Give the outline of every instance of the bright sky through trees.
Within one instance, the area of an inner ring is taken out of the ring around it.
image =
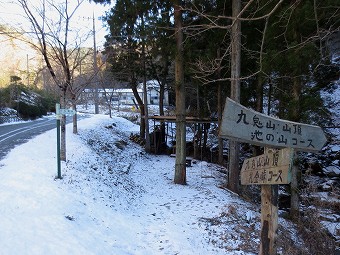
[[[94,14],[95,20],[96,34],[97,46],[101,47],[105,41],[104,37],[107,33],[105,28],[103,27],[103,23],[99,18],[104,15],[106,10],[107,12],[110,8],[110,6],[106,6],[93,3],[95,2],[84,1],[78,9],[76,13],[71,21],[72,25],[75,29],[81,29],[82,33],[92,33],[93,27],[93,22],[92,18]],[[16,1],[10,0],[4,0],[0,2],[0,24],[4,25],[8,25],[17,28],[21,28],[25,31],[29,31],[29,25],[26,19],[25,19],[23,11]],[[91,35],[86,41],[84,46],[92,47],[93,43],[93,38]],[[40,0],[36,1],[32,1],[33,6],[39,6]],[[61,2],[62,4],[63,0],[58,0],[55,3]],[[69,8],[72,9],[72,6]]]

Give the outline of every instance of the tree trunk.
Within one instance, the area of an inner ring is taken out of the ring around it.
[[[268,92],[268,104],[267,115],[269,115],[270,117],[271,111],[272,103],[271,105],[272,97],[272,83],[271,79],[269,79],[269,83],[268,87],[269,85]]]
[[[165,86],[166,80],[164,76],[164,79],[160,82],[160,87],[159,108],[159,114],[160,116],[164,116],[164,102]],[[165,136],[166,138],[165,126],[165,122],[161,121],[160,120],[160,125],[161,135],[162,139],[164,136],[164,140],[163,138],[162,141],[166,142]]]
[[[257,77],[256,95],[256,111],[262,113],[263,111],[263,79],[261,75],[259,74]],[[253,152],[254,156],[257,156],[262,154],[261,147],[256,145],[255,147],[254,145],[254,150]]]
[[[113,95],[110,95],[108,107],[109,109],[109,117],[112,118],[112,99]]]
[[[256,111],[261,112],[262,114],[263,110],[263,80],[261,75],[258,75],[257,78],[256,95]]]
[[[292,169],[292,176],[290,188],[291,190],[291,206],[290,215],[293,220],[297,220],[299,213],[299,206],[298,185],[298,169],[297,160],[294,160],[293,166]],[[298,122],[300,119],[300,103],[301,85],[301,81],[298,77],[294,77],[293,80],[293,88],[292,93],[293,99],[292,120]],[[296,152],[294,155],[294,159],[297,159],[298,156]]]
[[[291,175],[292,174],[290,187],[291,195],[291,206],[290,213],[291,219],[295,221],[298,219],[299,213],[299,205],[298,186],[298,177],[297,179],[298,173],[298,165],[296,164],[296,160],[294,160],[293,162],[292,171]],[[294,159],[298,158],[297,157],[297,153],[295,151],[294,155]]]
[[[143,71],[143,81],[144,101],[144,109],[145,129],[145,151],[149,153],[151,150],[150,140],[149,129],[149,124],[148,107],[147,92],[146,75],[146,71],[145,44],[145,39],[146,38],[142,37],[142,51]],[[142,29],[145,30],[144,15],[141,15]],[[156,143],[154,140],[154,145],[156,149]]]
[[[160,85],[159,98],[159,114],[160,116],[164,116],[164,97],[165,89],[165,85],[162,81]]]
[[[218,125],[219,129],[221,127],[222,119],[223,106],[222,94],[222,86],[221,82],[218,82],[217,101],[217,105],[218,121]],[[218,138],[218,163],[219,165],[223,165],[224,161],[223,154],[223,137],[222,139],[219,135]],[[221,57],[220,51],[220,47],[218,47],[217,54],[217,59],[220,59]],[[218,79],[221,78],[221,69],[219,68],[217,73],[218,77],[217,76]]]
[[[138,105],[140,109],[141,120],[140,129],[140,137],[144,138],[145,140],[145,120],[144,116],[145,114],[145,110],[143,101],[138,93],[137,88],[137,81],[133,80],[131,83],[131,88],[133,92],[135,98],[136,98]]]
[[[232,26],[231,39],[231,99],[237,102],[240,102],[240,77],[241,55],[241,21],[235,17],[237,17],[241,10],[241,0],[232,0],[232,14],[233,18],[236,18]],[[235,193],[239,193],[240,184],[239,183],[239,176],[240,172],[239,163],[239,155],[240,145],[237,141],[229,140],[229,165],[228,188]]]
[[[175,76],[176,98],[176,156],[175,171],[174,182],[177,184],[186,184],[186,127],[185,96],[184,74],[183,53],[183,40],[182,21],[181,0],[173,0],[174,5],[175,31],[176,37],[176,41],[177,49],[176,47],[175,68]]]
[[[169,64],[168,56],[163,56],[163,67],[162,75],[160,81],[160,92],[159,111],[160,116],[164,116],[164,102],[166,85],[167,83],[166,79],[168,74]]]
[[[75,101],[72,105],[72,109],[76,112],[75,113],[73,116],[73,134],[77,134],[78,133],[77,128],[77,110]]]
[[[193,145],[193,157],[196,159],[198,159],[198,124],[194,123],[194,130]]]

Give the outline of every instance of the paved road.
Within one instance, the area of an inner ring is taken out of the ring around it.
[[[4,158],[10,150],[19,145],[38,135],[54,128],[56,128],[56,118],[44,118],[35,121],[15,124],[5,125],[0,125],[0,160]],[[67,117],[67,123],[73,120],[71,117]],[[81,117],[79,118],[78,114],[78,119],[83,118]]]

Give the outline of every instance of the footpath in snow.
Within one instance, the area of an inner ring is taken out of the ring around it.
[[[57,173],[56,150],[56,130],[49,131],[12,150],[4,160],[0,161],[0,255],[47,254],[51,255],[72,254],[111,254],[115,255],[136,254],[181,254],[185,255],[196,254],[256,254],[258,246],[259,214],[252,206],[220,187],[222,178],[218,166],[194,160],[193,166],[187,168],[187,185],[174,185],[173,180],[175,159],[165,155],[153,155],[144,153],[143,149],[128,139],[130,133],[138,132],[139,127],[122,118],[116,117],[111,119],[103,115],[96,115],[79,122],[79,135],[72,134],[72,125],[67,125],[67,161],[62,163],[62,179],[55,179]],[[222,219],[228,223],[222,225]]]

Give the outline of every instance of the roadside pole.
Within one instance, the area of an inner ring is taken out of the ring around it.
[[[57,178],[59,179],[63,178],[61,176],[61,168],[60,151],[60,121],[61,117],[60,110],[60,105],[58,102],[56,105],[56,114],[57,132]]]

